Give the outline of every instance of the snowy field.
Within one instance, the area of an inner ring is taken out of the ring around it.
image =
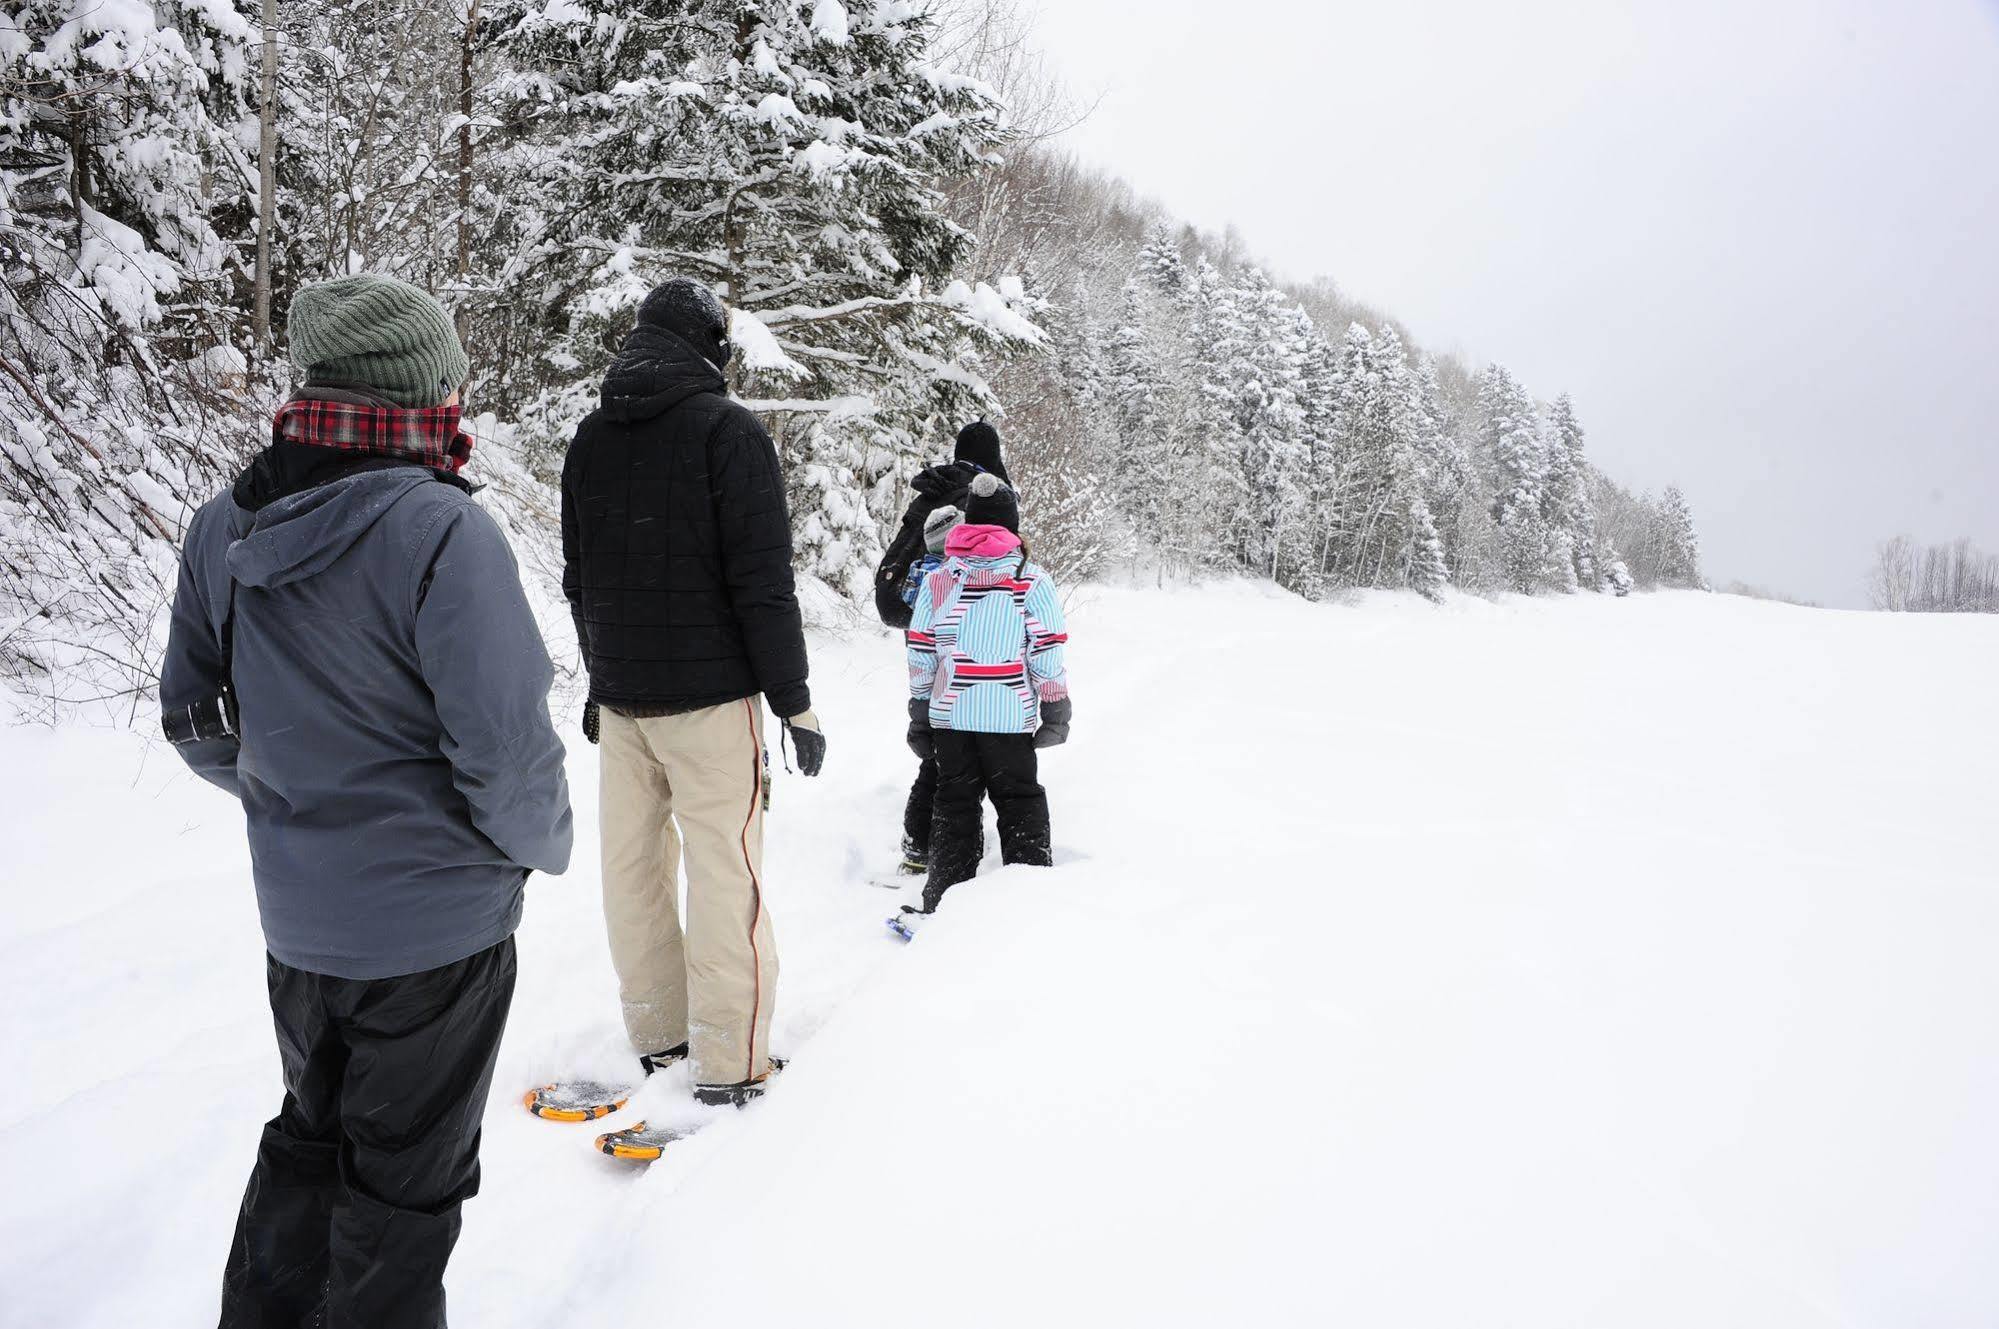
[[[815,693],[831,744],[825,780],[778,777],[767,872],[784,966],[775,1047],[795,1061],[766,1101],[712,1123],[648,1173],[594,1154],[591,1128],[534,1121],[517,1098],[544,1076],[624,1064],[596,886],[594,755],[566,718],[580,831],[575,870],[531,885],[517,1001],[486,1126],[485,1177],[449,1276],[454,1325],[509,1329],[615,1325],[862,1326],[1168,1325],[1937,1327],[1999,1324],[1999,872],[1993,857],[1999,766],[1999,619],[1844,614],[1691,594],[1430,605],[1392,595],[1337,609],[1238,584],[1184,592],[1089,591],[1073,609],[1076,739],[1045,758],[1060,864],[1053,872],[987,867],[908,948],[881,927],[896,899],[866,879],[891,864],[906,781],[900,648],[884,634],[815,643]],[[0,1009],[9,1090],[0,1102],[0,1323],[11,1329],[114,1329],[211,1323],[234,1206],[279,1088],[247,862],[234,805],[127,732],[0,730],[5,834]],[[684,1075],[647,1085],[640,1110],[687,1118]]]

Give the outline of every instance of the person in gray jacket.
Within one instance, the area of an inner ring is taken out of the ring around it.
[[[573,837],[562,750],[547,709],[553,671],[504,535],[457,474],[472,446],[458,428],[458,388],[469,366],[446,313],[422,290],[385,278],[359,275],[301,289],[289,310],[289,343],[306,383],[277,413],[273,440],[233,486],[197,511],[186,534],[159,693],[167,732],[193,770],[243,802],[285,1087],[283,1108],[265,1128],[225,1271],[221,1325],[442,1326],[444,1270],[459,1228],[459,1206],[477,1190],[480,1124],[516,976],[513,939],[529,874],[566,870]]]

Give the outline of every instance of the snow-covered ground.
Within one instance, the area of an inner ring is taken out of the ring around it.
[[[592,1127],[539,1123],[518,1108],[519,1092],[556,1071],[623,1064],[597,898],[593,753],[572,736],[580,847],[570,875],[532,883],[517,1002],[487,1123],[484,1194],[472,1204],[449,1282],[454,1324],[500,1329],[624,1323],[751,1326],[1210,1325],[1969,1326],[1999,1323],[1999,815],[1999,619],[1844,614],[1691,594],[1430,605],[1387,595],[1339,609],[1229,584],[1179,592],[1092,590],[1073,609],[1076,739],[1045,759],[1061,865],[1046,872],[988,866],[908,948],[882,929],[895,898],[866,879],[891,863],[906,776],[900,649],[886,635],[817,642],[814,685],[832,749],[823,781],[779,777],[767,857],[784,967],[775,1044],[795,1059],[774,1093],[640,1171],[591,1152]],[[0,730],[5,833],[0,1005],[8,1091],[0,1099],[0,1325],[70,1329],[197,1324],[210,1319],[236,1198],[279,1090],[253,905],[234,806],[126,732]],[[637,1104],[653,1117],[683,1113],[684,1080],[662,1079]]]

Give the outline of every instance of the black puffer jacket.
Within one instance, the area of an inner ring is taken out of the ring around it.
[[[670,715],[764,693],[777,716],[789,718],[808,709],[807,659],[791,564],[792,548],[782,480],[773,443],[751,411],[727,397],[722,372],[680,337],[659,327],[640,325],[606,373],[601,406],[582,422],[567,454],[563,477],[564,590],[571,604],[595,701],[630,715]]]

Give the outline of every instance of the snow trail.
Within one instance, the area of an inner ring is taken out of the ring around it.
[[[778,778],[766,866],[783,967],[774,1046],[795,1060],[768,1099],[742,1114],[688,1107],[683,1074],[647,1084],[632,1112],[708,1123],[647,1173],[591,1153],[593,1128],[532,1120],[518,1094],[556,1071],[614,1072],[625,1062],[597,897],[594,755],[567,721],[580,838],[573,871],[531,884],[518,995],[486,1127],[485,1176],[449,1276],[454,1324],[496,1326],[667,1321],[759,1325],[1275,1324],[1956,1325],[1999,1317],[1999,1148],[1988,1127],[1999,1111],[1999,892],[1989,847],[1999,621],[1832,613],[1694,594],[1431,605],[1389,594],[1333,609],[1244,583],[1174,591],[1086,590],[1072,612],[1076,738],[1045,758],[1059,868],[986,870],[905,948],[882,928],[897,897],[866,882],[892,864],[911,757],[901,748],[903,655],[889,635],[814,639],[815,698],[832,746],[822,781]],[[75,729],[0,733],[10,827],[0,978],[12,1091],[0,1111],[0,1168],[17,1200],[0,1218],[0,1325],[195,1323],[211,1314],[236,1198],[278,1092],[255,918],[235,808],[127,734]]]

